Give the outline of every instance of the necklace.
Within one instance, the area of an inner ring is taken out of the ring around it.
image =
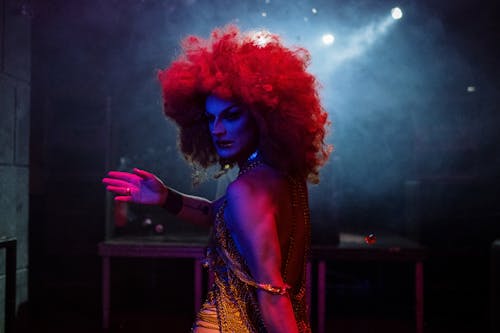
[[[253,152],[248,158],[241,166],[238,173],[238,177],[244,174],[250,170],[255,168],[260,165],[264,164],[259,155],[258,151]]]

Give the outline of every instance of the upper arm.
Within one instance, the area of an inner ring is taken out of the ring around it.
[[[277,205],[270,190],[245,181],[236,181],[229,186],[227,192],[228,228],[229,226],[233,238],[237,243],[242,255],[246,261],[253,279],[260,283],[268,283],[274,285],[283,285],[281,273],[281,253],[276,223]]]
[[[283,286],[284,282],[281,273],[281,253],[277,227],[278,208],[277,195],[273,193],[272,185],[261,183],[257,185],[252,182],[235,181],[229,186],[227,192],[227,224],[234,240],[238,243],[240,251],[247,263],[252,277],[256,282],[278,286]],[[274,295],[259,289],[257,293],[260,308],[267,330],[274,333],[280,332],[294,333],[298,330],[290,298],[282,295]]]

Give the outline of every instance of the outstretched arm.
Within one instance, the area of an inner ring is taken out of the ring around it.
[[[183,194],[167,187],[160,179],[153,174],[146,171],[134,168],[132,173],[117,171],[110,171],[107,177],[102,180],[106,185],[106,189],[116,195],[115,200],[117,201],[160,206],[165,207],[168,211],[184,221],[200,225],[210,226],[211,222],[210,215],[212,207],[212,202],[204,198]]]
[[[234,238],[247,262],[252,276],[258,283],[270,285],[281,288],[286,287],[281,274],[281,253],[276,224],[277,203],[273,199],[270,193],[264,188],[256,186],[254,182],[239,180],[230,185],[227,190],[228,212],[228,225]],[[268,332],[277,333],[291,333],[298,332],[297,325],[288,293],[279,295],[259,288],[257,292],[259,306]]]

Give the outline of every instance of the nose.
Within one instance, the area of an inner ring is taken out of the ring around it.
[[[224,125],[220,119],[215,119],[211,127],[211,129],[212,135],[217,136],[223,135],[226,131]]]

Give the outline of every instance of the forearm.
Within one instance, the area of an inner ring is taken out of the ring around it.
[[[259,290],[258,293],[259,306],[264,322],[269,333],[294,333],[298,332],[298,328],[290,299],[287,295],[274,295],[265,291]]]
[[[205,226],[210,226],[212,222],[211,217],[212,202],[205,198],[184,194],[169,188],[166,197],[161,205],[164,208],[170,213],[174,215],[181,220],[190,223]]]

